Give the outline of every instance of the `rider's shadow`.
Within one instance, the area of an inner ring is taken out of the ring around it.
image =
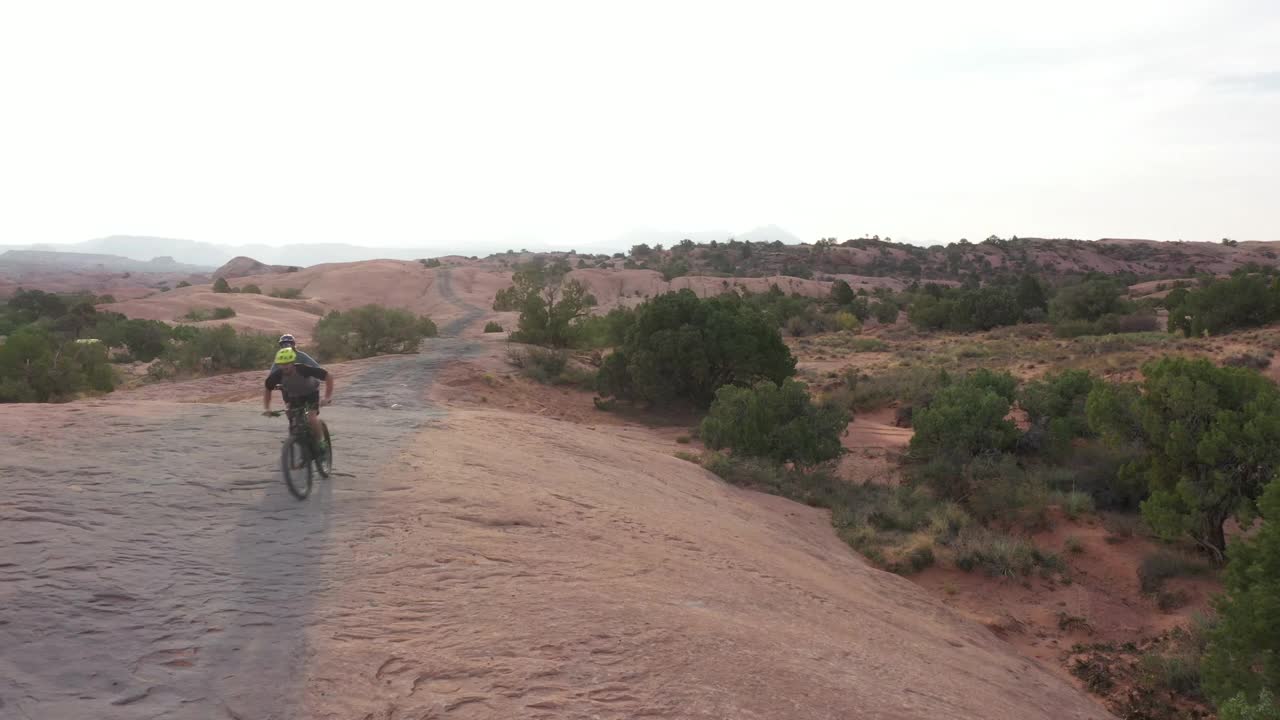
[[[301,702],[309,664],[308,632],[322,620],[315,616],[317,596],[326,590],[322,559],[327,547],[333,508],[333,479],[321,479],[317,473],[310,496],[300,502],[290,494],[277,467],[258,502],[244,507],[237,519],[229,572],[235,589],[221,612],[221,636],[208,650],[223,656],[211,666],[227,669],[220,676],[207,679],[212,700],[238,717],[283,718]]]

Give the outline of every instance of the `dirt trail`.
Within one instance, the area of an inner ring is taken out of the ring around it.
[[[59,406],[0,406],[0,718],[278,718],[1007,718],[1105,718],[1099,706],[901,578],[872,570],[836,538],[822,512],[726,486],[697,467],[671,457],[669,444],[638,428],[589,427],[521,414],[436,407],[424,399],[441,368],[471,353],[474,341],[455,337],[428,341],[421,355],[390,358],[362,366],[358,380],[344,382],[325,416],[334,428],[338,474],[301,503],[289,496],[274,468],[284,424],[258,416],[256,403],[186,403],[120,398]],[[463,333],[484,311],[465,307],[446,332]]]

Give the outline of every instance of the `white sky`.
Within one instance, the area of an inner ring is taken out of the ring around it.
[[[0,6],[0,243],[71,242],[112,234],[162,235],[223,243],[346,242],[370,245],[445,245],[457,250],[604,244],[632,228],[741,231],[774,222],[805,240],[875,233],[926,244],[998,234],[1027,236],[1280,239],[1280,2],[1222,0],[984,0],[917,2],[454,2],[41,2]]]

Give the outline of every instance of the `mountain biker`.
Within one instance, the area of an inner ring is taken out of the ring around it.
[[[316,443],[322,453],[327,451],[322,426],[319,419],[319,406],[330,404],[334,386],[333,376],[323,368],[303,364],[293,348],[284,346],[276,353],[273,368],[265,380],[264,405],[264,415],[269,415],[273,392],[277,387],[281,388],[288,408],[305,408],[306,418]],[[319,380],[325,383],[325,394],[322,402],[319,393]]]
[[[313,367],[320,367],[319,363],[313,358],[306,353],[297,349],[294,335],[285,333],[279,338],[278,343],[280,348],[290,348],[294,350],[298,357],[298,362]],[[288,403],[289,399],[286,389],[282,386],[281,389],[282,400]],[[273,358],[273,362],[269,369],[269,372],[276,370],[277,366]]]
[[[297,362],[313,367],[320,367],[317,361],[306,353],[297,349],[296,341],[293,335],[289,334],[284,334],[279,339],[278,344],[281,349],[287,347],[294,350],[299,358]],[[268,372],[275,370],[277,366],[274,361]]]

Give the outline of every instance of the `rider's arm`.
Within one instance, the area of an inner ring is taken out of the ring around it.
[[[330,402],[333,393],[334,385],[334,381],[332,373],[327,373],[325,379],[325,393],[324,400],[326,404]]]
[[[278,368],[271,370],[265,381],[264,400],[264,409],[269,411],[270,407],[273,390],[278,387],[280,378],[282,371]]]
[[[312,367],[320,367],[317,361],[308,354],[299,350],[296,352],[300,363]]]

